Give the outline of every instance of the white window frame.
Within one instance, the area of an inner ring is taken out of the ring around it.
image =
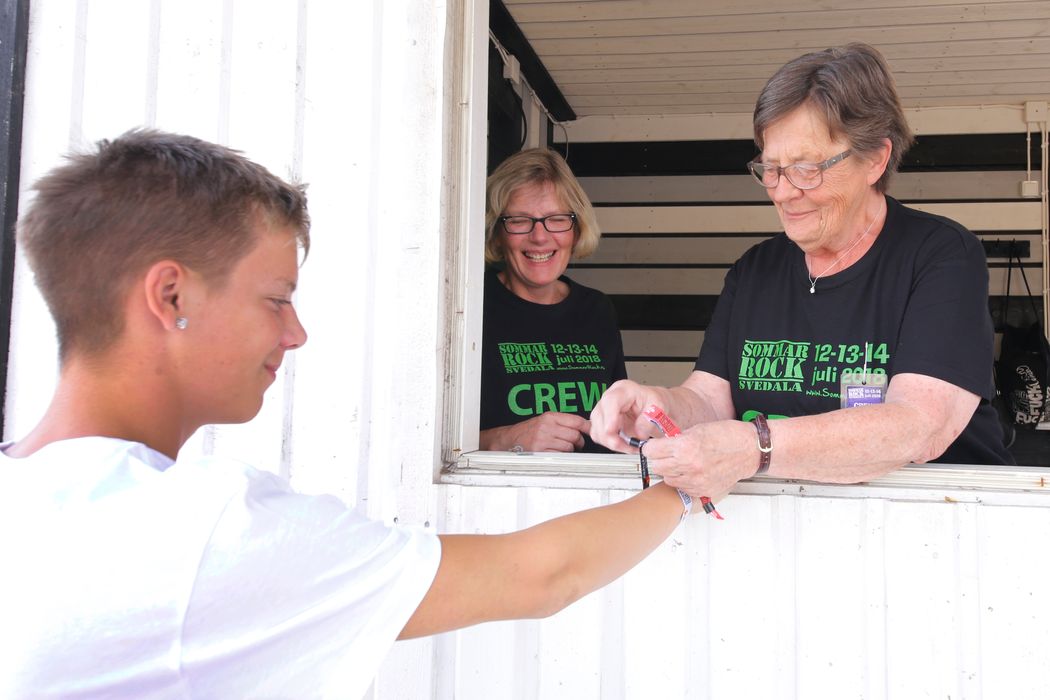
[[[458,0],[450,4],[446,59],[448,128],[443,228],[446,234],[444,267],[446,320],[441,446],[434,482],[473,486],[533,487],[635,490],[640,488],[637,458],[629,455],[577,455],[478,451],[484,259],[483,254],[487,133],[488,3],[484,0]],[[824,484],[759,476],[736,484],[733,494],[813,496],[851,498],[890,498],[898,500],[1050,506],[1050,471],[1042,468],[958,465],[910,465],[862,484]]]

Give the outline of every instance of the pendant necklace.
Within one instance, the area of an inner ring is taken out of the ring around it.
[[[810,286],[809,293],[814,295],[816,282],[842,261],[859,243],[864,238],[868,235],[874,223],[878,219],[878,215],[875,216],[864,231],[849,247],[841,256],[819,274],[814,277],[810,275],[807,265],[807,276],[810,282]]]

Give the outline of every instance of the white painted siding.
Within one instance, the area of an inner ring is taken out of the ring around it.
[[[184,449],[238,456],[263,468],[288,475],[299,490],[333,492],[377,518],[419,524],[432,521],[436,503],[431,479],[438,466],[438,410],[444,363],[442,169],[445,156],[444,88],[446,1],[173,0],[34,0],[31,7],[24,128],[21,204],[28,203],[28,186],[68,152],[140,125],[184,132],[237,147],[278,174],[308,182],[314,242],[295,299],[311,340],[288,358],[257,419],[246,425],[203,429]],[[44,411],[57,374],[53,328],[23,260],[17,260],[5,438],[24,435]],[[376,685],[388,697],[428,697],[431,675],[419,656],[429,656],[432,641],[397,649]]]
[[[456,698],[725,698],[795,700],[850,698],[1045,698],[1050,690],[1050,668],[1044,652],[1050,636],[1045,600],[1050,561],[1036,552],[1050,535],[1050,509],[1042,507],[899,501],[894,499],[735,495],[718,505],[726,521],[696,516],[679,528],[660,549],[625,577],[548,620],[518,624],[496,623],[451,635],[458,660]],[[453,486],[446,528],[469,531],[509,530],[554,515],[624,497],[625,491],[498,489]]]
[[[428,482],[433,471],[441,318],[439,267],[442,239],[440,210],[443,136],[442,106],[445,3],[355,3],[163,1],[139,3],[41,0],[32,4],[23,150],[22,205],[28,203],[28,186],[68,152],[140,125],[183,132],[232,145],[280,175],[308,182],[314,246],[304,268],[297,303],[311,339],[304,349],[294,354],[258,419],[247,425],[208,429],[188,448],[237,454],[274,471],[288,473],[301,488],[336,492],[351,502],[366,500],[373,482],[383,485],[367,500],[377,517],[393,515],[392,486],[408,476],[370,465],[416,464]],[[9,436],[25,433],[43,412],[55,374],[53,329],[23,261],[19,260],[14,307]],[[396,416],[401,420],[372,420],[371,416]]]
[[[424,0],[321,2],[33,0],[21,181],[24,189],[69,150],[140,124],[188,132],[235,146],[280,174],[309,181],[314,243],[296,299],[311,340],[291,358],[256,421],[202,431],[186,449],[236,455],[289,477],[300,490],[333,492],[377,517],[458,532],[501,532],[626,496],[630,487],[613,478],[598,488],[504,487],[433,485],[444,450],[469,449],[477,386],[470,342],[479,336],[480,247],[449,232],[477,230],[478,162],[483,163],[483,89],[470,82],[462,98],[446,78],[471,79],[460,42],[483,46],[487,2]],[[1050,696],[1050,611],[1045,601],[1050,578],[1050,503],[1044,489],[959,499],[924,488],[827,489],[805,497],[794,491],[734,494],[720,504],[725,522],[696,516],[630,575],[549,620],[495,624],[395,646],[369,696],[379,698],[746,698],[1044,698]],[[53,331],[23,263],[17,269],[6,438],[24,434],[44,410],[55,374]],[[467,189],[443,182],[450,160],[473,168]],[[454,133],[453,114],[473,101],[468,134]],[[454,355],[445,357],[446,329],[452,327]],[[440,420],[446,399],[453,405],[448,429]],[[449,385],[445,368],[461,367]],[[482,28],[468,37],[471,17]]]

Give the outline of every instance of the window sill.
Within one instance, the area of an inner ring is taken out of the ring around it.
[[[1028,505],[1050,507],[1050,470],[1044,468],[931,464],[907,466],[871,481],[857,484],[826,484],[769,477],[757,477],[738,483],[731,493],[754,495],[787,495],[850,498],[878,498],[913,501],[979,503],[998,505]],[[640,486],[637,457],[629,455],[603,454],[595,455],[476,451],[463,454],[440,474],[439,483],[467,486],[638,490]]]

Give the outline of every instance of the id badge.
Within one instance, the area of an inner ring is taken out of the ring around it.
[[[876,374],[869,370],[843,371],[840,382],[840,404],[842,408],[850,408],[858,406],[884,403],[888,378],[886,374],[880,372]]]

